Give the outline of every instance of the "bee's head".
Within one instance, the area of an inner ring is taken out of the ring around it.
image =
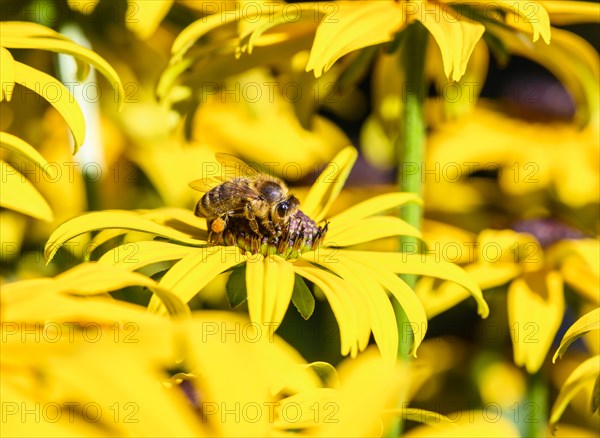
[[[268,203],[274,203],[286,197],[287,191],[287,187],[281,183],[273,181],[266,181],[258,186],[259,191],[264,198]]]
[[[272,217],[275,222],[284,222],[290,215],[294,214],[297,210],[299,205],[299,201],[294,195],[290,195],[287,199],[279,203],[274,207],[274,211]]]

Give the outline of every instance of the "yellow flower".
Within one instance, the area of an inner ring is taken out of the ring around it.
[[[408,285],[395,274],[402,273],[431,276],[457,282],[467,288],[477,300],[479,314],[487,317],[488,309],[479,289],[466,274],[455,265],[430,257],[411,254],[351,250],[346,247],[386,237],[402,235],[418,236],[419,232],[397,217],[376,215],[417,199],[412,194],[390,193],[364,201],[328,219],[329,232],[319,246],[312,249],[312,244],[282,253],[266,244],[251,253],[234,246],[206,246],[206,220],[194,217],[190,211],[175,209],[156,210],[143,213],[110,211],[87,214],[71,220],[57,228],[46,245],[46,257],[51,259],[59,247],[73,237],[94,230],[102,230],[96,237],[90,250],[105,242],[130,230],[142,231],[177,242],[153,241],[131,242],[107,252],[99,259],[103,263],[118,264],[132,271],[165,261],[179,260],[163,276],[159,283],[188,303],[216,275],[234,268],[228,295],[233,304],[240,304],[247,296],[250,319],[261,326],[278,327],[291,300],[307,319],[314,308],[314,298],[303,282],[303,277],[320,288],[330,304],[340,327],[342,354],[355,356],[367,346],[371,331],[384,357],[393,361],[397,353],[398,335],[395,316],[386,289],[398,300],[408,317],[415,340],[410,351],[414,354],[425,334],[427,321],[422,305]],[[338,154],[313,185],[301,206],[302,211],[317,223],[324,220],[331,205],[341,190],[357,156],[356,150],[350,146]],[[161,307],[159,301],[151,301],[150,308],[156,311]]]
[[[293,431],[297,434],[312,436],[363,436],[380,433],[382,411],[393,404],[401,386],[407,384],[406,373],[368,352],[355,359],[343,361],[338,371],[326,362],[307,364],[298,353],[272,333],[264,332],[245,318],[231,312],[205,311],[188,314],[184,303],[145,276],[97,263],[86,263],[52,278],[42,278],[12,283],[2,288],[2,356],[0,360],[0,390],[3,406],[3,433],[10,436],[215,436],[278,436]],[[142,284],[161,296],[175,318],[170,319],[147,313],[143,307],[111,299],[105,292]]]
[[[444,1],[427,1],[376,1],[354,1],[336,2],[334,10],[324,18],[317,31],[306,70],[313,70],[318,77],[343,55],[365,47],[392,41],[397,33],[413,22],[420,21],[429,31],[441,50],[445,74],[450,80],[458,81],[465,72],[467,63],[475,46],[485,31],[485,26],[472,18],[495,19],[510,27],[512,24],[511,20],[501,18],[501,11],[508,16],[519,17],[514,23],[525,24],[521,30],[530,34],[534,43],[541,36],[547,44],[550,40],[549,19],[545,9],[535,2],[531,4],[536,10],[530,17],[517,3],[485,1],[477,3],[458,1],[451,5]],[[494,10],[494,14],[490,15],[489,10]]]
[[[587,299],[598,304],[598,292],[600,288],[600,278],[597,267],[599,244],[597,239],[570,240],[581,236],[551,221],[531,221],[519,226],[524,232],[509,230],[483,230],[475,241],[453,242],[451,252],[467,256],[462,262],[467,262],[464,268],[483,290],[508,284],[507,300],[509,327],[514,349],[514,361],[519,366],[525,366],[529,373],[535,373],[542,365],[563,318],[565,304],[564,293],[564,282]],[[428,279],[424,279],[416,287],[417,294],[424,304],[428,317],[432,317],[455,305],[469,294],[460,287],[446,282],[436,286]],[[436,239],[428,240],[431,252],[443,259],[447,253],[447,247],[436,245]]]
[[[75,153],[85,139],[85,122],[81,108],[69,90],[57,79],[43,72],[14,59],[11,50],[18,49],[40,49],[72,55],[76,60],[80,76],[85,77],[89,70],[88,63],[95,67],[108,78],[115,88],[120,103],[124,95],[122,84],[116,72],[105,60],[94,52],[75,43],[68,38],[42,25],[24,22],[0,22],[0,101],[11,101],[16,84],[28,89],[44,98],[56,109],[65,120],[73,135]],[[2,189],[3,195],[0,201],[0,206],[14,210],[37,219],[51,221],[53,216],[50,206],[30,181],[4,160],[0,160],[0,172],[2,176]],[[46,159],[29,143],[7,132],[0,132],[0,145],[21,157],[32,162],[39,172],[51,179],[55,178]]]
[[[593,387],[590,403],[590,411],[592,415],[598,415],[600,400],[599,396],[600,392],[600,355],[595,355],[582,362],[569,376],[561,389],[557,398],[552,408],[549,423],[550,428],[555,429],[558,421],[572,398],[584,387]],[[600,308],[597,308],[585,314],[574,323],[565,334],[553,358],[553,363],[558,358],[562,356],[570,344],[583,335],[592,330],[596,330],[600,329]]]
[[[431,210],[454,211],[461,207],[472,208],[483,203],[486,198],[486,185],[479,191],[471,181],[477,180],[470,174],[480,171],[497,172],[499,188],[508,195],[515,196],[533,195],[545,190],[549,197],[555,194],[562,203],[574,208],[597,204],[600,197],[600,174],[597,163],[600,159],[600,142],[596,129],[591,125],[583,129],[569,123],[533,123],[509,117],[479,105],[470,116],[440,126],[429,138],[426,162],[421,165],[431,173],[424,176],[429,198],[425,199],[426,204]],[[459,207],[447,202],[449,191],[460,190],[461,196],[454,192],[453,197],[459,198]],[[407,163],[407,170],[419,164]],[[523,207],[534,207],[530,204]]]

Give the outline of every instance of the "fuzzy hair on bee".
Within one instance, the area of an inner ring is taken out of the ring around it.
[[[230,218],[246,218],[252,231],[257,234],[274,234],[276,229],[286,225],[290,217],[298,210],[299,201],[289,190],[285,183],[279,178],[260,172],[242,161],[228,154],[217,153],[216,157],[223,169],[222,175],[234,175],[232,179],[218,178],[212,178],[208,180],[198,180],[190,183],[191,188],[205,192],[207,184],[219,183],[207,191],[198,202],[195,209],[195,216],[206,218],[209,225],[209,244],[213,245],[222,241],[222,234]]]

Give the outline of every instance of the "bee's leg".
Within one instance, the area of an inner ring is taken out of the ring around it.
[[[269,233],[273,235],[276,234],[276,231],[272,222],[267,218],[266,218],[260,223],[266,228]]]
[[[227,225],[227,220],[228,216],[226,214],[219,217],[211,220],[207,223],[208,227],[208,241],[209,245],[217,245],[221,243],[223,238],[223,233]]]
[[[260,231],[258,223],[254,214],[252,210],[252,206],[250,204],[246,204],[245,208],[245,212],[244,216],[248,219],[249,225],[253,232],[260,235]]]

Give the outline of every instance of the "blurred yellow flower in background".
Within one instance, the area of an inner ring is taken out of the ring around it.
[[[600,391],[600,355],[597,354],[582,362],[569,376],[562,387],[558,396],[553,405],[551,415],[549,422],[549,427],[554,431],[557,423],[567,406],[567,405],[581,389],[587,387],[592,387],[589,412],[593,415],[599,415],[600,401],[598,395]],[[591,331],[600,329],[600,308],[596,308],[582,316],[574,323],[564,335],[560,345],[553,358],[554,363],[558,357],[562,357],[569,345],[582,336]]]
[[[426,175],[426,202],[430,209],[441,211],[455,211],[459,208],[447,202],[447,192],[456,190],[458,194],[468,191],[472,195],[458,196],[462,206],[485,204],[486,192],[473,190],[474,172],[497,172],[499,188],[508,196],[520,196],[544,191],[548,198],[555,197],[562,203],[574,209],[598,203],[600,199],[600,171],[598,165],[600,158],[600,138],[596,129],[592,125],[580,130],[572,124],[560,123],[529,123],[480,106],[468,117],[440,126],[429,138],[427,157],[423,167],[435,174]],[[529,212],[523,211],[522,215],[527,216]],[[529,208],[539,208],[538,204]]]
[[[241,436],[277,436],[293,431],[297,434],[313,436],[363,436],[381,433],[383,411],[396,401],[404,372],[368,352],[353,360],[342,363],[338,372],[327,363],[307,364],[298,353],[271,332],[263,332],[258,325],[230,312],[203,311],[190,315],[182,301],[147,277],[98,263],[86,263],[55,277],[16,282],[2,288],[2,356],[0,360],[0,391],[3,402],[3,433],[12,436],[123,436]],[[147,313],[144,308],[107,297],[104,292],[136,284],[147,286],[160,295],[174,318],[170,319]]]
[[[32,20],[0,23],[2,188],[0,301],[2,432],[9,436],[545,436],[557,425],[559,435],[597,436],[600,245],[598,240],[600,72],[592,25],[600,22],[598,2],[401,0],[309,2],[156,0],[42,2],[29,0],[1,7],[1,20]],[[259,241],[241,226],[228,228],[222,245],[209,246],[206,220],[192,214],[198,195],[187,184],[216,169],[215,152],[230,153],[284,178],[301,201],[302,219],[328,228],[324,238],[306,232],[291,241],[277,236]],[[501,101],[482,101],[478,96],[503,92],[490,56],[522,81],[541,67],[555,77],[571,99],[558,109],[570,119],[536,121],[543,101],[499,111]],[[419,200],[422,185],[426,218],[421,232],[407,213]],[[87,85],[109,92],[97,101],[72,91]],[[547,354],[562,333],[563,315],[568,328],[554,358],[566,356],[552,366]],[[480,333],[499,321],[505,332],[493,341]],[[492,307],[492,321],[479,322],[473,310],[485,318],[489,311],[482,288]],[[367,185],[374,182],[390,184],[396,169],[398,187]],[[362,155],[349,146],[359,135]],[[311,180],[321,173],[312,187],[296,187]],[[377,173],[365,161],[388,171]]]
[[[568,240],[569,235],[558,225],[551,222],[534,221],[521,227],[531,233],[508,230],[483,230],[475,239],[447,243],[442,247],[434,236],[425,237],[431,252],[442,259],[449,253],[461,255],[464,268],[483,290],[508,284],[507,304],[510,332],[513,343],[515,364],[526,367],[528,373],[534,373],[541,367],[562,321],[565,306],[564,289],[565,282],[587,300],[598,303],[600,287],[600,276],[597,269],[600,244],[597,239]],[[454,306],[469,295],[461,287],[447,282],[436,285],[432,279],[426,278],[417,283],[416,291],[430,318]],[[543,248],[536,236],[548,247]],[[574,271],[581,274],[573,275]],[[453,261],[459,261],[452,256]]]

